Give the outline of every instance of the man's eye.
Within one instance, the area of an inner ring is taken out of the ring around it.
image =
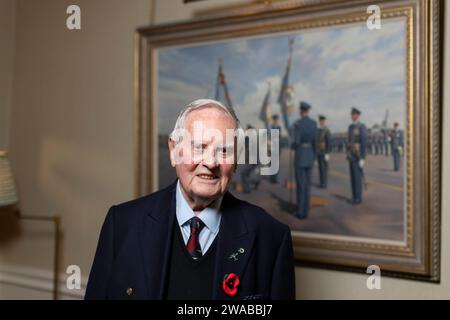
[[[231,148],[225,147],[219,149],[219,154],[224,155],[222,156],[226,156],[231,153]]]
[[[203,152],[205,148],[206,147],[202,144],[193,144],[193,152],[197,154],[199,154],[203,153]]]

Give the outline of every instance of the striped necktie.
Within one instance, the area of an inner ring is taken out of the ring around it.
[[[189,253],[194,260],[196,260],[202,256],[202,252],[199,241],[199,235],[204,226],[205,226],[202,220],[196,217],[194,217],[189,220],[190,228],[190,236],[186,246],[186,248]]]

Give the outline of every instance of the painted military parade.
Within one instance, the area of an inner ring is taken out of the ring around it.
[[[366,177],[367,157],[392,157],[393,167],[389,169],[393,172],[399,172],[404,154],[404,136],[399,123],[395,122],[393,126],[388,128],[389,110],[385,110],[385,116],[381,123],[367,127],[361,119],[363,115],[362,106],[350,107],[350,120],[347,124],[337,119],[333,119],[333,114],[324,113],[317,116],[318,123],[309,116],[313,110],[324,110],[324,106],[312,105],[310,101],[300,101],[298,105],[299,111],[298,119],[294,113],[294,87],[290,82],[290,76],[292,57],[293,39],[289,39],[289,54],[287,64],[282,78],[277,101],[279,105],[280,115],[272,112],[271,95],[273,90],[270,82],[261,105],[259,115],[259,119],[268,133],[268,141],[267,152],[273,154],[270,143],[272,130],[278,130],[280,139],[278,156],[284,159],[279,168],[284,170],[284,179],[280,179],[280,172],[264,177],[260,175],[261,163],[247,163],[241,166],[240,173],[241,181],[236,190],[247,194],[257,190],[259,185],[266,180],[273,186],[279,186],[290,191],[289,201],[295,208],[290,211],[296,218],[303,220],[311,214],[311,198],[317,190],[329,190],[329,175],[347,179],[348,193],[347,202],[353,206],[361,205],[364,200],[364,193],[368,191],[370,182]],[[215,99],[219,100],[219,89],[223,88],[223,99],[225,103],[231,105],[230,95],[226,83],[222,65],[220,60]],[[245,153],[248,160],[248,138],[246,138]],[[261,126],[257,124],[248,124],[246,128],[256,128]],[[330,128],[344,128],[348,129],[330,130]],[[339,165],[340,171],[332,170]],[[342,110],[351,106],[341,106]],[[343,161],[348,165],[342,166]]]

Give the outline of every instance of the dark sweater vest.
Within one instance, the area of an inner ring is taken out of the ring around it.
[[[167,293],[167,299],[172,300],[198,300],[211,299],[213,286],[217,236],[216,237],[206,253],[206,254],[197,260],[192,259],[186,248],[181,232],[180,227],[175,222],[173,233],[171,251],[171,256],[169,266]]]

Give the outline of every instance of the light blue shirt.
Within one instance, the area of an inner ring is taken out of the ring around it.
[[[219,231],[220,227],[220,223],[222,215],[220,209],[222,198],[220,198],[212,203],[211,206],[206,208],[196,215],[189,205],[182,192],[179,180],[178,179],[176,191],[176,216],[183,238],[185,245],[188,241],[190,236],[190,229],[189,220],[195,216],[201,219],[205,225],[199,235],[199,242],[202,250],[202,254],[205,254],[213,242]]]

